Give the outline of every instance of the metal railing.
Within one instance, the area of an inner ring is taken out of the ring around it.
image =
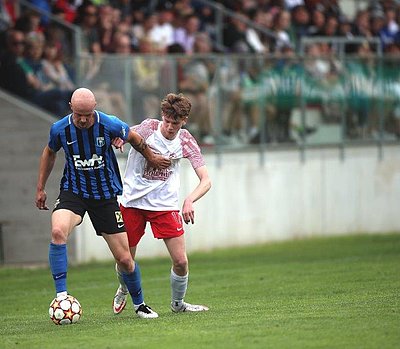
[[[268,38],[276,40],[276,36],[274,32],[248,19],[244,16],[224,7],[224,6],[219,3],[208,0],[199,0],[199,2],[212,8],[215,12],[215,18],[216,38],[215,43],[217,48],[222,50],[226,49],[224,45],[223,31],[226,18],[232,19],[236,19],[244,23],[249,27],[255,30],[259,33],[264,35]]]
[[[378,55],[371,55],[367,60],[354,56],[335,56],[334,60],[321,57],[315,58],[300,55],[293,57],[212,54],[204,56],[192,55],[157,56],[139,55],[129,56],[109,55],[81,57],[81,72],[85,74],[97,58],[99,67],[96,75],[88,80],[84,75],[80,77],[86,86],[93,89],[98,98],[99,107],[106,112],[116,114],[133,125],[148,117],[160,117],[160,100],[169,92],[184,92],[192,100],[193,108],[188,127],[198,140],[204,151],[214,151],[218,153],[251,149],[259,149],[262,160],[266,150],[289,148],[299,149],[304,160],[306,148],[317,146],[336,146],[340,148],[342,159],[345,155],[345,146],[357,144],[376,144],[382,151],[382,145],[400,141],[400,74],[398,68],[398,60]],[[182,79],[193,79],[193,89],[189,90],[179,87]],[[140,68],[144,63],[150,72],[152,76],[143,75]],[[206,79],[205,88],[196,87],[199,79]],[[207,76],[201,76],[201,71],[206,72]]]
[[[71,40],[69,43],[71,46],[71,51],[72,55],[71,60],[74,60],[74,58],[78,57],[81,52],[81,31],[80,27],[62,20],[58,17],[35,6],[31,3],[25,0],[19,0],[18,3],[20,7],[20,12],[21,14],[27,9],[34,11],[48,18],[51,23],[56,23],[63,31],[71,36]]]
[[[334,46],[333,53],[337,55],[341,58],[343,58],[347,55],[346,50],[347,47],[353,45],[368,44],[370,47],[372,52],[380,56],[382,55],[383,51],[382,43],[379,37],[354,37],[350,38],[334,36],[308,36],[306,37],[302,37],[300,41],[299,54],[304,55],[308,46],[315,43],[319,44],[324,43]]]

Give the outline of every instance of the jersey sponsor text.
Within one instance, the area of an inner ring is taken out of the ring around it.
[[[75,168],[79,170],[90,170],[102,168],[105,166],[104,160],[102,156],[98,156],[97,154],[93,154],[91,159],[80,159],[80,155],[73,155]]]

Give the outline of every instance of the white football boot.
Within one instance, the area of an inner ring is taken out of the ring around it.
[[[171,310],[176,313],[183,312],[196,312],[207,311],[210,309],[206,306],[202,305],[196,305],[185,302],[180,303],[180,304],[177,302],[172,302],[171,305]]]
[[[114,314],[120,314],[124,309],[126,305],[127,300],[128,292],[121,288],[121,286],[119,286],[113,300],[113,310]]]
[[[158,318],[158,314],[154,311],[149,306],[144,303],[140,305],[135,311],[138,317],[143,318]]]

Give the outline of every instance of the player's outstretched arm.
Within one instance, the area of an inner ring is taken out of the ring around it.
[[[47,182],[49,176],[54,166],[56,158],[56,152],[52,151],[47,145],[44,149],[40,160],[38,180],[37,183],[36,198],[35,202],[37,207],[41,210],[47,210],[49,209],[46,203],[47,195],[45,191],[45,186]]]
[[[136,131],[130,130],[128,135],[127,142],[129,142],[135,150],[141,153],[154,167],[163,169],[169,167],[171,164],[171,160],[160,155],[161,154],[156,154],[150,149],[145,141]]]
[[[194,190],[188,195],[184,201],[182,209],[182,215],[186,224],[190,222],[194,225],[194,208],[193,203],[197,201],[209,191],[211,187],[211,181],[208,174],[208,171],[205,165],[196,169],[195,171],[200,181]]]

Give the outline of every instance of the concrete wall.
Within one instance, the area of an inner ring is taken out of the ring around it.
[[[1,113],[0,136],[0,152],[1,156],[0,167],[0,222],[2,231],[0,237],[1,262],[8,264],[22,263],[28,265],[32,263],[47,263],[48,257],[48,247],[50,239],[50,221],[51,211],[39,211],[35,205],[36,186],[40,156],[46,143],[47,143],[50,126],[56,119],[42,111],[23,102],[0,90],[0,109]],[[50,177],[47,185],[48,205],[51,209],[59,191],[59,183],[63,167],[63,154],[60,152],[53,173]],[[73,260],[75,255],[74,246],[74,238],[73,236],[69,248],[69,256]]]
[[[361,232],[376,233],[392,231],[400,231],[400,146],[385,146],[383,159],[379,160],[378,149],[374,147],[346,148],[344,161],[341,160],[337,149],[323,149],[307,150],[305,163],[300,160],[299,152],[295,150],[267,152],[264,166],[260,166],[259,153],[246,153],[224,154],[222,167],[218,167],[215,155],[207,155],[206,159],[213,184],[211,191],[195,204],[195,225],[186,227],[187,251],[202,251],[229,246],[235,246],[312,236],[354,234]],[[87,218],[79,229],[77,243],[78,259],[83,261],[95,259],[107,259],[112,257],[102,239],[96,237]],[[162,241],[155,240],[149,230],[139,245],[138,257],[167,256],[165,247]],[[181,190],[182,198],[197,184],[197,178],[186,161],[182,168],[182,181]],[[124,168],[124,159],[119,164]]]

